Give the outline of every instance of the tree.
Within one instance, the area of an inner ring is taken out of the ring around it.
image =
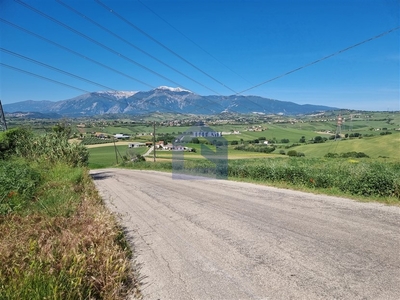
[[[316,136],[314,139],[314,143],[323,143],[324,141],[324,139],[320,136]]]
[[[64,135],[68,137],[69,137],[72,131],[71,127],[66,125],[67,124],[62,123],[58,123],[58,124],[52,127],[52,131],[59,135]]]
[[[300,143],[306,143],[306,139],[305,136],[302,136],[299,140]]]

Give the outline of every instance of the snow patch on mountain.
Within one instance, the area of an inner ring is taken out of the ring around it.
[[[177,87],[176,88],[165,86],[160,86],[155,89],[157,90],[167,90],[173,92],[187,92],[192,93],[191,91]]]
[[[97,94],[110,96],[113,97],[118,100],[130,97],[139,92],[135,91],[98,91]]]

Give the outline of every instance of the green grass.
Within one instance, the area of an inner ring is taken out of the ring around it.
[[[114,146],[110,145],[111,146],[106,146],[91,148],[89,148],[89,168],[94,169],[100,168],[104,168],[114,166],[117,164],[116,153]],[[148,149],[147,147],[130,148],[126,145],[120,145],[116,146],[117,150],[118,150],[117,155],[118,159],[118,163],[122,162],[122,157],[127,155],[127,151],[130,151],[134,153],[143,155]]]
[[[131,252],[121,238],[123,234],[114,217],[103,205],[86,167],[87,149],[68,142],[66,135],[50,134],[46,136],[29,135],[23,143],[16,143],[20,139],[12,136],[8,139],[16,146],[5,148],[8,152],[0,163],[0,299],[113,299],[125,299],[129,288],[137,289],[137,281],[133,277],[130,260]]]
[[[390,135],[368,137],[335,141],[329,141],[319,144],[311,144],[303,145],[291,148],[299,152],[303,152],[308,157],[322,157],[329,153],[339,153],[355,151],[365,153],[373,159],[379,159],[380,157],[384,157],[394,161],[400,161],[400,132],[396,132]]]
[[[116,225],[115,219],[102,205],[86,169],[59,164],[53,166],[36,166],[41,174],[40,184],[36,186],[34,194],[25,205],[0,216],[0,299],[108,299],[125,299],[128,285],[133,282],[129,259],[130,251],[126,250],[121,243],[121,231]],[[25,182],[27,178],[15,178],[15,183]],[[0,178],[4,175],[0,169]]]
[[[43,180],[43,176],[36,166],[32,166],[28,163],[21,160],[14,160],[8,161],[4,160],[0,160],[0,215],[22,210],[28,206],[38,187]]]
[[[375,201],[393,204],[400,204],[400,163],[377,162],[366,159],[321,159],[276,157],[276,159],[262,158],[254,159],[228,160],[228,179],[254,182],[292,189],[352,198],[364,201]],[[226,178],[217,171],[214,164],[204,159],[184,159],[184,169],[178,171],[179,173]],[[145,170],[176,171],[170,161],[155,162],[146,162],[126,165],[126,167]]]

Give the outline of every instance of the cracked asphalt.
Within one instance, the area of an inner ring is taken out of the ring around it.
[[[144,299],[176,300],[183,299],[338,299],[400,299],[400,207],[371,203],[360,203],[347,199],[299,192],[246,183],[221,180],[173,179],[170,173],[119,169],[103,169],[91,171],[96,186],[110,210],[119,215],[133,245],[140,273]]]

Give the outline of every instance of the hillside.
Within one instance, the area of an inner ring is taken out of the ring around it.
[[[297,151],[302,152],[308,157],[322,157],[328,153],[339,153],[356,151],[354,152],[363,152],[372,158],[384,158],[400,162],[400,131],[389,135],[368,137],[352,139],[335,141],[330,141],[320,144],[313,144],[303,145],[293,148]]]
[[[30,100],[16,103],[3,105],[5,113],[25,112],[56,113],[65,116],[73,117],[90,116],[110,114],[118,114],[139,115],[157,112],[170,113],[193,114],[213,115],[225,112],[244,113],[273,114],[282,114],[289,115],[304,114],[322,111],[334,110],[338,108],[319,105],[301,105],[291,102],[282,101],[256,96],[244,96],[240,95],[222,96],[210,95],[212,96],[202,96],[179,88],[160,87],[149,91],[129,92],[114,91],[104,92],[95,92],[78,96],[74,98],[56,102],[48,101],[34,101]]]

